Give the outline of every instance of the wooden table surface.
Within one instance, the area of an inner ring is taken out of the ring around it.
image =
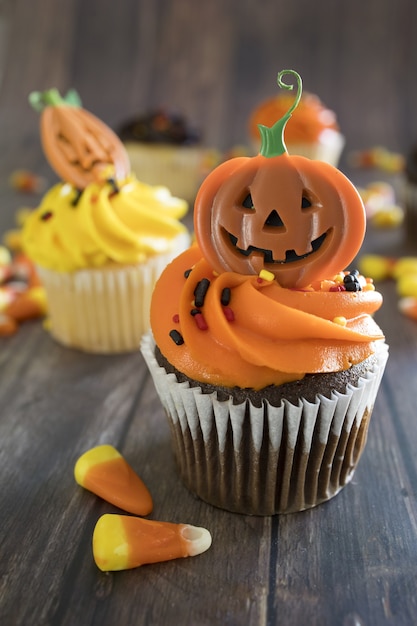
[[[390,346],[390,356],[371,421],[367,446],[352,482],[333,500],[307,512],[265,518],[236,515],[212,507],[192,497],[179,481],[171,449],[169,427],[140,353],[99,357],[63,347],[51,339],[39,321],[25,323],[14,337],[0,340],[0,623],[5,626],[160,626],[299,626],[409,626],[417,623],[417,324],[399,313],[394,282],[378,283],[385,303],[376,316]],[[135,109],[166,101],[169,96],[207,129],[210,143],[224,149],[236,144],[245,117],[256,99],[274,91],[275,74],[285,63],[303,72],[306,83],[340,113],[347,138],[347,150],[381,143],[403,151],[416,131],[416,82],[406,78],[415,66],[415,1],[341,2],[341,16],[331,1],[316,4],[297,0],[285,12],[280,3],[264,2],[264,14],[237,0],[195,3],[183,1],[97,2],[18,0],[0,3],[0,32],[9,38],[0,47],[1,76],[0,109],[0,232],[11,226],[16,208],[36,205],[38,197],[19,194],[8,186],[9,173],[22,165],[54,179],[40,151],[37,116],[25,104],[28,91],[57,85],[63,90],[75,85],[86,99],[89,109],[114,126]],[[155,500],[151,518],[208,527],[213,537],[212,547],[202,555],[115,573],[101,573],[93,562],[91,544],[93,528],[100,515],[116,510],[74,483],[73,464],[86,449],[107,442],[118,448],[147,484]],[[398,256],[417,253],[417,246],[404,228],[381,231],[369,229],[363,250]],[[366,28],[366,40],[353,38]],[[168,71],[156,73],[165,61]],[[395,87],[385,87],[389,77]]]

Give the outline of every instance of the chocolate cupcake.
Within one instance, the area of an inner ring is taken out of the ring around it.
[[[202,145],[202,139],[199,131],[187,124],[185,117],[173,111],[166,111],[161,109],[144,114],[123,124],[119,131],[119,135],[127,151],[133,170],[140,179],[151,185],[166,185],[174,195],[185,199],[189,202],[193,202],[205,169],[205,158],[207,151]]]
[[[239,513],[261,515],[299,511],[318,505],[336,495],[351,479],[365,445],[370,418],[388,354],[383,333],[372,317],[383,301],[370,279],[346,268],[359,251],[365,231],[365,210],[359,194],[347,178],[331,165],[288,154],[282,136],[292,109],[271,128],[263,127],[261,153],[257,157],[232,159],[218,166],[202,183],[195,203],[194,218],[196,244],[169,264],[156,284],[151,305],[151,332],[142,339],[142,351],[172,428],[172,439],[181,478],[192,492],[213,505]],[[290,69],[277,75],[281,87],[286,73],[297,78],[298,90],[293,109],[301,95],[301,78]]]

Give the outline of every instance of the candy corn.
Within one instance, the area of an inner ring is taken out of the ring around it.
[[[0,313],[0,337],[5,337],[9,336],[13,334],[17,331],[18,326],[16,321],[12,318],[4,314]]]
[[[77,461],[74,468],[75,479],[78,484],[112,504],[128,512],[139,515],[147,515],[152,511],[153,505],[152,498],[144,483],[118,451],[112,445],[100,445],[85,452]]]
[[[43,287],[32,287],[17,295],[5,309],[5,313],[18,322],[37,318],[46,315],[47,311],[46,295]]]
[[[417,320],[417,297],[404,297],[399,299],[398,305],[401,312],[408,317],[414,320]]]
[[[115,571],[133,568],[145,564],[160,562],[188,556],[195,556],[204,552],[210,547],[212,539],[207,529],[190,525],[156,521],[121,515],[105,514],[98,520],[93,535],[93,556],[98,568],[103,571]]]
[[[25,170],[16,170],[11,174],[10,179],[10,183],[13,189],[21,192],[28,193],[38,193],[43,191],[46,185],[45,179],[29,171]]]

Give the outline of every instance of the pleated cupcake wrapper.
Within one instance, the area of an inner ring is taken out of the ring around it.
[[[302,398],[296,406],[285,400],[278,408],[265,401],[260,408],[248,401],[234,406],[232,399],[218,401],[216,393],[204,394],[199,387],[190,387],[188,382],[178,382],[174,374],[168,374],[155,360],[153,336],[149,333],[142,338],[141,349],[154,381],[156,389],[170,421],[175,452],[181,477],[189,489],[204,500],[216,506],[241,513],[263,515],[299,511],[316,505],[333,497],[350,480],[365,445],[369,421],[388,355],[388,350],[385,344],[380,349],[376,366],[354,386],[349,384],[345,393],[333,392],[330,398],[319,395],[313,404]]]
[[[139,349],[141,336],[149,329],[149,318],[150,304],[153,288],[158,277],[169,262],[186,247],[184,239],[184,246],[170,254],[158,255],[139,265],[111,268],[86,269],[70,273],[59,273],[39,267],[38,272],[47,294],[48,309],[51,333],[56,340],[65,345],[96,353],[114,353],[130,351]]]

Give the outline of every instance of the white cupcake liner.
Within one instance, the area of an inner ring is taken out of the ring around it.
[[[38,273],[47,295],[50,332],[55,339],[64,345],[95,353],[115,353],[131,351],[139,349],[141,336],[150,328],[150,305],[152,293],[155,283],[162,271],[171,260],[188,246],[188,235],[177,242],[182,244],[176,248],[174,252],[157,255],[144,263],[133,266],[95,268],[79,270],[71,273],[57,272],[38,267]]]
[[[301,398],[297,406],[285,400],[277,408],[265,400],[260,408],[247,401],[234,405],[231,398],[225,401],[217,400],[217,393],[204,394],[200,387],[190,387],[188,382],[178,382],[174,373],[167,374],[164,368],[159,366],[154,355],[155,343],[149,332],[142,338],[141,349],[170,422],[173,435],[173,443],[181,477],[190,490],[204,500],[216,506],[239,513],[265,515],[300,511],[314,506],[333,497],[351,479],[365,445],[369,420],[388,356],[388,347],[383,343],[378,351],[377,364],[354,385],[348,385],[345,393],[332,392],[330,399],[319,394],[313,403]]]

